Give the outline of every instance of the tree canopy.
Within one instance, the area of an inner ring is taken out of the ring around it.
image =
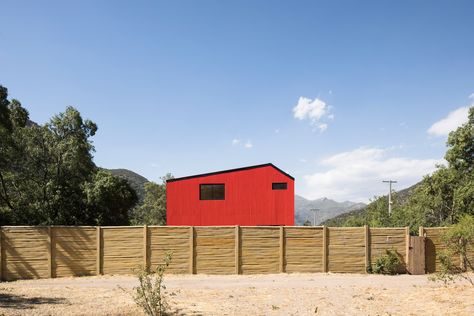
[[[28,111],[16,100],[8,100],[8,90],[0,85],[0,225],[7,225],[125,225],[129,223],[127,211],[134,206],[137,200],[136,194],[126,181],[116,178],[109,173],[98,170],[93,161],[94,146],[91,139],[97,131],[97,126],[93,121],[83,119],[78,110],[68,106],[64,112],[52,117],[48,123],[41,125],[30,122]]]

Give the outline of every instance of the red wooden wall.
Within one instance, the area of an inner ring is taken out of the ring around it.
[[[167,225],[174,225],[212,226],[217,225],[246,225],[250,226],[263,225],[281,225],[294,226],[294,179],[270,164],[265,165],[245,168],[208,175],[191,177],[167,182]],[[200,184],[210,184],[225,183],[225,200],[199,200]],[[288,183],[287,190],[272,190],[272,182],[284,182]]]

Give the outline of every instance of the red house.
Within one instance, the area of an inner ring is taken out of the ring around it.
[[[281,225],[294,226],[294,178],[272,164],[264,164],[172,179],[167,181],[167,225],[207,226],[222,225],[245,225],[249,226],[266,225]]]

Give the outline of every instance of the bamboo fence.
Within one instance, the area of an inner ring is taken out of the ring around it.
[[[9,280],[76,276],[132,274],[138,267],[153,267],[162,262],[165,253],[172,252],[172,262],[169,268],[169,273],[194,274],[247,274],[312,272],[364,273],[386,249],[395,249],[406,263],[409,237],[408,228],[330,227],[274,227],[221,226],[217,227],[157,226],[98,227],[92,226],[49,226],[45,227],[5,226],[0,228],[0,280]],[[430,273],[440,268],[436,256],[444,247],[440,237],[446,228],[420,228],[420,235],[426,237],[426,271]],[[474,251],[470,254],[474,258]]]

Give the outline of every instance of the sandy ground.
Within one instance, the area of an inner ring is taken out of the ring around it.
[[[167,288],[166,295],[175,314],[184,315],[449,315],[474,315],[474,287],[462,282],[448,286],[428,281],[427,276],[411,276],[407,275],[393,276],[337,274],[276,274],[270,275],[235,276],[183,275],[167,275],[165,281]],[[15,315],[140,315],[141,311],[135,305],[132,298],[133,288],[137,284],[134,276],[103,276],[99,277],[67,278],[23,281],[0,283],[0,314]]]

